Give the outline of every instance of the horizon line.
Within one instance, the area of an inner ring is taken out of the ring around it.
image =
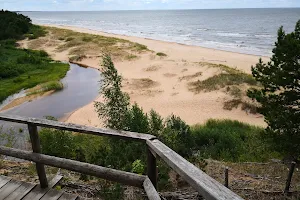
[[[255,7],[242,7],[240,8],[196,8],[176,9],[125,9],[107,10],[57,10],[59,11],[55,10],[16,10],[13,12],[90,12],[109,11],[171,11],[190,10],[225,10],[244,9],[299,9],[300,7]],[[5,10],[4,8],[3,10]]]

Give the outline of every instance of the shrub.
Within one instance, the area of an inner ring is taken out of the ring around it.
[[[162,57],[166,57],[167,55],[167,54],[160,52],[159,52],[155,55]]]
[[[248,125],[237,121],[225,120],[209,120],[206,124],[202,125],[196,125],[192,127],[192,133],[195,143],[194,149],[196,152],[199,151],[201,157],[229,161],[265,161],[273,157],[277,157],[279,155],[275,152],[270,150],[268,143],[262,138],[263,129],[258,127]]]

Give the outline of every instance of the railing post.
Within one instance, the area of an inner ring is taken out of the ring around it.
[[[225,181],[224,186],[228,188],[229,188],[229,181],[228,177],[229,173],[228,175],[229,168],[227,167],[225,167]]]
[[[151,181],[154,187],[157,188],[157,173],[156,162],[156,158],[148,147],[147,150],[147,175]]]
[[[41,153],[40,142],[38,133],[37,126],[32,124],[28,124],[28,129],[30,136],[31,143],[32,145],[32,149],[34,153]],[[41,188],[45,188],[48,187],[48,184],[45,169],[44,164],[38,163],[36,163],[36,168],[40,183]]]
[[[289,170],[288,179],[287,177],[286,186],[284,192],[285,193],[287,194],[289,191],[292,178],[296,164],[297,163],[293,161],[291,164],[291,166]]]

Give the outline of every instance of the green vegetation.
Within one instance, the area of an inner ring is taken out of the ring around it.
[[[1,22],[0,23],[0,40],[13,39],[21,39],[25,36],[29,37],[29,39],[34,39],[40,36],[42,36],[46,33],[38,26],[34,25],[31,23],[31,19],[21,14],[18,14],[14,12],[12,12],[1,10],[0,13]]]
[[[20,39],[26,36],[33,38],[39,37],[45,33],[42,28],[31,24],[30,19],[22,15],[6,11],[0,11],[1,20],[2,18],[0,25],[2,28],[0,44],[0,86],[1,84],[0,93],[0,103],[6,98],[22,89],[25,89],[33,87],[39,84],[51,81],[57,81],[64,77],[69,68],[68,64],[57,63],[53,62],[45,51],[38,51],[23,49],[17,49],[13,39]],[[62,86],[54,82],[47,83],[49,84],[43,86],[46,90],[62,88],[60,87]]]
[[[255,79],[262,84],[262,88],[249,90],[248,96],[254,99],[262,105],[258,109],[258,111],[265,116],[265,121],[267,122],[268,126],[266,130],[266,136],[270,138],[273,143],[275,148],[279,151],[298,160],[300,155],[300,120],[300,108],[299,104],[300,96],[300,64],[299,60],[300,56],[300,20],[296,23],[295,31],[289,34],[285,33],[282,26],[278,31],[278,38],[273,51],[273,55],[269,63],[263,63],[261,58],[254,68],[252,66],[252,73]]]
[[[97,56],[103,52],[110,53],[113,58],[123,59],[127,60],[131,60],[137,58],[136,53],[140,53],[145,52],[150,50],[144,45],[126,40],[113,37],[110,37],[77,32],[70,30],[51,27],[42,27],[51,34],[51,37],[46,38],[57,44],[56,50],[59,52],[68,51],[69,55],[73,57],[77,57],[82,55]],[[29,43],[29,47],[36,48],[40,47],[45,44],[45,38],[39,38],[41,39],[34,40]]]
[[[209,120],[206,124],[202,125],[197,125],[192,127],[192,132],[193,138],[195,143],[194,150],[199,151],[198,156],[205,158],[211,158],[219,160],[230,161],[236,162],[251,161],[255,162],[266,161],[272,158],[277,158],[279,154],[270,150],[270,148],[267,143],[262,136],[262,134],[265,131],[261,128],[253,126],[236,121],[226,120]]]
[[[255,79],[250,75],[240,71],[236,69],[231,68],[227,66],[219,64],[219,65],[216,64],[204,63],[211,67],[217,67],[221,69],[222,73],[219,74],[211,77],[205,80],[201,81],[200,80],[192,82],[189,83],[189,90],[193,92],[198,93],[202,91],[211,91],[221,89],[227,87],[225,86],[230,86],[243,84],[247,84],[251,86],[257,86],[257,83]],[[199,64],[203,65],[203,62]]]
[[[167,55],[167,54],[160,52],[159,52],[155,55],[162,57],[166,57]]]
[[[59,81],[51,81],[40,85],[39,87],[35,89],[36,88],[30,89],[30,91],[26,94],[29,95],[38,94],[47,92],[48,91],[59,91],[63,89],[64,88],[63,84]]]

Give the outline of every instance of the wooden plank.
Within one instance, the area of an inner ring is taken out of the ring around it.
[[[38,200],[43,197],[46,193],[60,181],[63,177],[59,175],[55,176],[49,183],[48,188],[44,188],[44,189],[42,188],[38,185],[29,193],[21,200]]]
[[[76,200],[78,196],[78,195],[66,193],[65,193],[58,199],[61,200]]]
[[[23,184],[14,191],[8,196],[4,199],[7,200],[20,200],[30,192],[36,185],[31,183],[26,183],[24,182]]]
[[[164,144],[158,140],[151,140],[153,141],[148,140],[147,145],[154,151],[174,170],[186,181],[206,199],[209,200],[213,199],[226,200],[241,200],[242,198],[237,195],[221,184],[206,174],[198,168],[186,160]]]
[[[51,189],[39,200],[57,200],[62,196],[63,192],[64,191],[59,190],[61,191],[59,191],[55,189]]]
[[[21,187],[19,186],[23,183],[14,180],[10,180],[9,182],[0,189],[0,200],[2,200],[6,198],[8,196],[19,187]]]
[[[100,136],[105,136],[118,137],[118,138],[134,140],[143,141],[150,139],[154,139],[157,137],[147,134],[136,133],[132,132],[120,131],[106,129],[102,129],[98,128],[79,125],[48,120],[44,119],[40,119],[25,117],[10,115],[0,114],[0,120],[25,124],[32,124],[38,126],[52,128],[63,130],[71,131],[75,132],[88,134]]]
[[[3,176],[0,176],[0,188],[1,188],[11,180],[11,178]]]
[[[152,153],[148,147],[147,149],[147,174],[152,183],[155,188],[157,188],[157,181],[156,164],[156,158]]]
[[[28,124],[28,129],[30,136],[31,143],[32,145],[32,149],[34,153],[41,153],[40,141],[38,133],[37,126],[30,124]],[[47,179],[44,165],[42,163],[38,163],[37,161],[36,166],[36,170],[39,178],[40,184],[41,187],[44,188],[48,187],[48,183]]]
[[[143,184],[144,188],[145,191],[149,200],[161,200],[161,199],[158,193],[152,183],[150,179],[148,178],[146,178]]]
[[[26,151],[0,146],[0,154],[31,161],[36,162],[42,163],[46,165],[65,169],[85,174],[94,176],[108,180],[121,183],[132,186],[143,188],[143,183],[146,177],[145,176],[113,169],[90,164],[72,160],[60,158],[55,157],[41,154],[33,153]]]

